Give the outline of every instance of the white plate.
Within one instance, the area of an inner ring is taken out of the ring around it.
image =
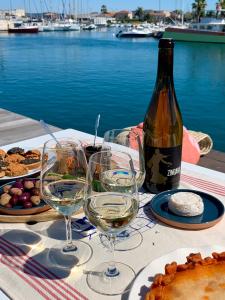
[[[164,273],[164,269],[166,264],[175,261],[181,264],[186,262],[186,257],[191,253],[195,253],[200,252],[203,258],[212,254],[211,253],[215,251],[218,252],[223,252],[225,249],[225,247],[219,246],[205,246],[207,247],[189,248],[181,248],[167,254],[154,260],[142,270],[135,280],[130,292],[129,296],[129,300],[143,300],[152,283],[154,276],[158,273]]]
[[[32,174],[33,175],[39,172],[40,172],[41,168],[41,167],[38,168],[30,170],[26,174],[18,176],[5,176],[1,178],[0,177],[0,182],[3,181],[13,180],[26,177],[28,176],[29,178]],[[40,151],[42,154],[43,146],[31,147],[24,147],[20,146],[20,145],[19,141],[17,145],[12,147],[13,146],[5,146],[1,147],[0,145],[0,149],[2,149],[6,151],[6,152],[10,149],[16,147],[17,147],[21,148],[25,150],[25,152],[31,150],[36,149]]]
[[[10,176],[5,176],[1,178],[0,177],[0,181],[4,181],[9,180],[13,181],[13,180],[26,177],[30,177],[30,176],[35,174],[39,172],[40,172],[40,168],[36,168],[38,169],[35,169],[28,171],[29,172],[23,175],[17,176],[12,177],[14,176],[8,177]]]

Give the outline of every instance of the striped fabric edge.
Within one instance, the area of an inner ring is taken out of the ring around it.
[[[40,280],[44,281],[49,287],[53,288],[54,291],[58,291],[58,292],[63,298],[61,299],[79,299],[88,300],[88,298],[83,295],[79,292],[72,286],[64,281],[64,280],[60,278],[55,274],[37,261],[33,258],[28,256],[22,249],[2,237],[0,237],[0,239],[2,243],[6,247],[8,251],[11,251],[11,256],[12,254],[16,255],[16,258],[20,258],[19,263],[24,267],[23,263],[25,263],[25,267],[29,268],[29,272],[34,272],[35,274],[33,275],[40,275],[45,278],[40,278]],[[46,280],[46,276],[50,279],[48,280],[47,278]],[[60,299],[58,294],[58,298],[56,299]],[[54,281],[49,281],[49,280],[53,280]],[[67,293],[66,295],[63,293]]]
[[[49,292],[48,288],[39,281],[36,277],[30,276],[23,272],[19,261],[12,256],[14,254],[3,245],[0,245],[0,248],[3,254],[1,260],[1,262],[22,279],[29,285],[39,293],[42,297],[43,298],[47,300],[57,299],[58,300],[60,298],[57,295],[51,292],[49,293]],[[51,298],[46,294],[50,294]]]
[[[221,186],[223,185],[216,184],[212,182],[204,180],[194,177],[182,174],[181,177],[181,181],[188,183],[194,186],[210,192],[217,194],[221,196],[225,196],[225,187]]]

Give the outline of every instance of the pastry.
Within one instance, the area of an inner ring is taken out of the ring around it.
[[[28,168],[24,165],[23,164],[11,163],[8,167],[6,171],[5,172],[6,176],[19,176],[24,175],[28,173]]]
[[[12,154],[18,154],[23,155],[24,153],[24,149],[17,147],[16,147],[9,149],[7,152],[7,154],[11,155]]]
[[[22,155],[18,154],[10,154],[12,155],[7,155],[6,159],[5,157],[5,162],[10,163],[17,163],[17,162],[19,163],[24,160],[24,157]]]
[[[32,158],[36,159],[35,158],[40,160],[41,154],[41,152],[39,150],[35,149],[34,150],[30,150],[26,152],[24,156],[27,158]]]
[[[165,265],[165,274],[157,274],[150,289],[145,298],[145,300],[225,300],[225,252],[221,253],[212,253],[212,257],[207,257],[202,260],[201,253],[191,254],[187,257],[187,263],[179,265],[175,262]]]
[[[40,168],[41,164],[41,152],[37,149],[32,149],[26,152],[25,153],[24,149],[17,147],[15,147],[8,150],[7,153],[4,150],[0,149],[0,178],[7,176],[12,177],[17,176],[21,176],[27,174],[29,170],[32,170]]]
[[[0,161],[2,158],[3,160],[6,155],[6,152],[4,150],[0,149]]]
[[[26,165],[26,167],[30,170],[34,169],[39,168],[41,164],[40,159],[30,158],[25,158],[21,163],[25,165]]]
[[[0,178],[4,177],[5,175],[5,171],[0,170]]]
[[[8,165],[9,165],[9,163],[2,160],[0,160],[0,169],[1,171],[5,171],[6,170]]]

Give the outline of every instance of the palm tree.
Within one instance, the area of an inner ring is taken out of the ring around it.
[[[194,12],[198,22],[200,22],[200,17],[204,15],[205,9],[207,5],[206,0],[195,0],[194,4],[193,2],[192,4],[192,8]]]
[[[225,7],[225,0],[220,0],[219,2],[221,6],[221,7],[224,11]],[[223,16],[224,18],[225,13],[223,10],[221,13],[222,18]]]
[[[107,6],[106,5],[102,5],[101,8],[101,12],[102,14],[106,14],[108,11],[107,10]]]
[[[135,12],[135,16],[138,17],[139,20],[143,20],[145,14],[143,8],[142,7],[138,7]]]

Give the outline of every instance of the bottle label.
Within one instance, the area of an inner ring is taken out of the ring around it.
[[[149,147],[145,146],[145,163],[146,173],[145,184],[148,189],[153,192],[158,192],[169,189],[178,187],[180,178],[181,168],[181,151],[182,147],[180,146],[168,148],[159,148]]]

